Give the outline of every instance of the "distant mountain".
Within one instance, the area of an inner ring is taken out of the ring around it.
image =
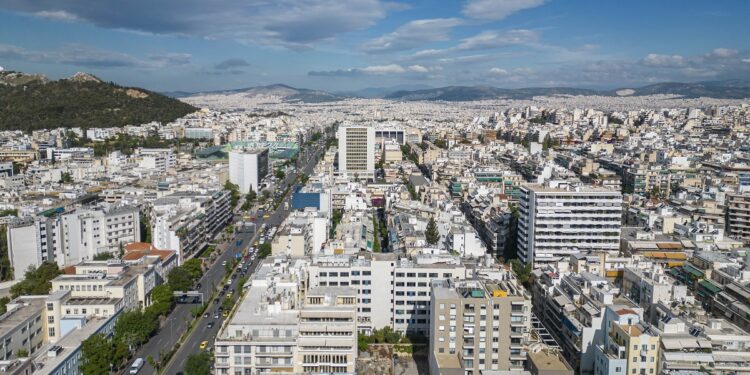
[[[750,98],[750,81],[746,80],[728,80],[726,81],[712,81],[692,83],[688,83],[668,82],[649,85],[638,88],[613,90],[609,95],[622,96],[624,92],[630,96],[640,96],[662,94],[670,94],[679,95],[688,98],[708,97],[722,99],[739,99]]]
[[[311,103],[335,101],[344,99],[346,97],[324,91],[300,88],[296,88],[282,84],[274,84],[272,85],[262,86],[237,89],[199,92],[186,95],[174,96],[177,97],[185,97],[210,94],[217,95],[223,94],[228,95],[242,94],[247,97],[266,96],[274,96],[279,97],[288,102],[302,102]]]
[[[169,122],[197,110],[197,108],[172,98],[140,88],[125,87],[105,82],[90,74],[78,73],[69,78],[52,81],[41,75],[28,74],[10,71],[0,71],[0,130],[32,130],[62,127],[118,127],[131,124],[140,124],[154,121]]]
[[[620,97],[627,96],[641,96],[663,94],[672,94],[688,98],[707,97],[723,99],[739,99],[750,98],[750,80],[729,80],[725,81],[712,81],[692,83],[678,83],[674,82],[660,83],[639,87],[604,90],[563,87],[537,87],[512,89],[487,86],[453,86],[434,88],[424,85],[404,85],[379,88],[375,87],[359,90],[333,93],[324,91],[299,88],[278,84],[230,90],[212,91],[197,93],[175,92],[165,94],[174,97],[187,97],[195,95],[218,94],[242,94],[249,97],[260,96],[276,96],[287,102],[305,102],[309,103],[337,101],[349,98],[380,98],[405,101],[464,101],[498,99],[530,99],[536,96],[585,96],[594,95]]]
[[[421,85],[418,84],[414,85],[400,85],[388,87],[371,87],[359,90],[338,92],[336,94],[347,97],[374,98],[381,98],[398,91],[410,91],[432,89],[432,87],[427,85]]]
[[[726,81],[700,82],[696,83],[659,83],[636,88],[624,88],[613,90],[604,90],[569,88],[563,87],[506,89],[487,86],[453,86],[423,90],[409,91],[397,91],[385,96],[386,99],[410,101],[419,100],[468,101],[504,98],[511,99],[530,99],[536,96],[583,95],[622,96],[641,96],[663,94],[671,94],[689,98],[707,97],[723,99],[739,99],[750,98],[750,80],[730,80]]]

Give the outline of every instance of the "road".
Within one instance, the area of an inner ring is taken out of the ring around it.
[[[211,348],[223,320],[222,315],[215,321],[214,314],[219,305],[208,301],[211,305],[206,311],[210,316],[206,318],[201,317],[196,320],[197,325],[188,338],[173,356],[163,374],[174,375],[182,371],[189,355],[200,352],[200,343],[207,340]],[[178,304],[166,320],[165,324],[156,335],[151,338],[136,354],[134,358],[140,357],[145,358],[150,355],[156,360],[161,357],[159,353],[166,352],[174,346],[182,333],[186,331],[187,322],[193,320],[190,311],[196,304]],[[230,243],[229,248],[221,254],[200,280],[202,287],[200,291],[204,293],[206,299],[210,298],[211,293],[223,279],[226,273],[222,261],[230,261],[236,252],[247,253],[247,249],[255,240],[256,234],[240,232]],[[288,194],[276,210],[268,213],[269,217],[265,219],[259,215],[256,222],[256,228],[260,228],[262,224],[266,224],[268,228],[281,224],[289,214],[290,210],[285,208],[284,202],[289,202],[292,194]],[[301,173],[310,175],[324,150],[323,142],[318,142],[313,146],[312,155],[306,153],[300,154],[300,163],[305,163]],[[280,190],[283,191],[297,180],[296,173],[289,173],[285,178]],[[139,374],[156,374],[155,369],[149,364],[145,364]],[[252,274],[261,260],[257,259],[248,269],[248,276]],[[239,295],[236,289],[236,283],[232,283],[230,290],[234,291],[232,299],[236,302]],[[208,328],[208,322],[214,321],[213,328]],[[241,246],[236,247],[237,240],[242,240]]]

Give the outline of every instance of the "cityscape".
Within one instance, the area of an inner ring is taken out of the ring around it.
[[[460,375],[750,375],[750,46],[749,3],[687,1],[679,7],[635,1],[626,5],[554,0],[464,0],[455,2],[311,1],[183,3],[168,1],[126,4],[0,0],[0,375],[259,375],[263,374]],[[670,19],[650,30],[625,30],[602,17],[643,15],[643,23],[668,10],[683,20],[701,24],[688,27]],[[582,12],[601,30],[580,30]]]

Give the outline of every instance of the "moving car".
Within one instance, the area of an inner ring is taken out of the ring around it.
[[[207,328],[213,328],[214,324],[215,323],[211,321],[211,323],[210,321],[207,325]]]
[[[206,349],[208,345],[208,341],[202,341],[200,344],[200,349],[202,349],[202,350]]]
[[[144,362],[143,358],[137,358],[132,364],[129,371],[129,374],[133,375],[138,373],[139,371],[143,366]]]

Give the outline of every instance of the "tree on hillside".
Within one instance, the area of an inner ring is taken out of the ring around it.
[[[431,218],[427,225],[425,233],[426,240],[430,245],[435,245],[439,242],[440,236],[436,223],[434,219],[435,218]]]

